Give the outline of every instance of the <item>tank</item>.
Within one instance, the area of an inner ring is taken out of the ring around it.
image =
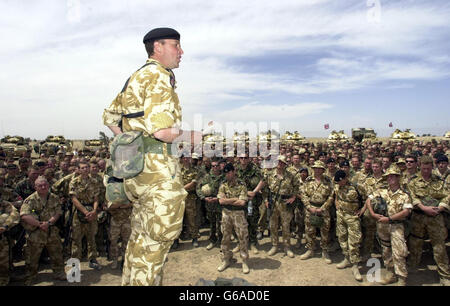
[[[333,142],[344,141],[348,140],[348,136],[345,134],[343,130],[341,130],[338,132],[334,130],[330,133],[330,134],[328,138],[328,142]]]
[[[293,133],[289,132],[291,131],[286,131],[286,132],[281,138],[281,142],[283,143],[300,144],[305,138],[297,131],[296,131]]]
[[[397,129],[392,133],[391,138],[391,140],[396,141],[410,141],[415,139],[416,137],[416,135],[409,130],[411,129],[407,129],[404,131],[402,131],[398,129]]]
[[[353,128],[352,131],[352,137],[355,141],[360,142],[371,140],[375,140],[377,135],[376,134],[374,130],[370,128]]]
[[[2,139],[0,145],[3,150],[7,155],[12,157],[15,158],[20,158],[24,152],[25,152],[32,149],[31,148],[29,144],[25,141],[24,137],[20,136],[11,136],[7,135]]]

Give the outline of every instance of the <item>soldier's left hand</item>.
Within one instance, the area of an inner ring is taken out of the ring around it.
[[[48,222],[41,222],[39,227],[40,229],[41,230],[45,232],[47,232],[49,227],[49,226]]]
[[[355,215],[359,217],[361,217],[362,213],[362,210],[358,210]]]
[[[378,221],[378,222],[386,224],[389,223],[389,218],[387,217],[383,217],[385,216],[381,217]]]

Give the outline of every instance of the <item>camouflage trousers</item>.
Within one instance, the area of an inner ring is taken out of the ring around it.
[[[117,260],[120,255],[124,259],[125,257],[125,253],[127,246],[131,233],[131,229],[130,218],[119,218],[113,214],[111,215],[110,232],[110,252],[111,258]],[[120,250],[118,244],[119,238],[121,238],[121,245]]]
[[[270,218],[270,226],[271,242],[273,246],[278,246],[279,239],[278,234],[279,222],[281,218],[282,235],[283,243],[285,247],[290,247],[290,240],[291,236],[290,227],[291,220],[293,219],[293,208],[292,204],[288,204],[284,203],[284,200],[279,200],[274,203],[272,211],[272,214]]]
[[[260,211],[259,206],[262,206],[260,205],[256,205],[257,201],[253,201],[253,207],[252,214],[250,217],[247,213],[248,231],[249,241],[250,243],[257,244],[257,236],[258,224],[260,217]]]
[[[219,209],[217,208],[215,202],[214,204],[210,204],[206,203],[207,220],[208,219],[209,220],[210,232],[210,236],[209,238],[210,242],[214,243],[219,242],[223,239],[223,234],[221,230],[221,226],[222,212],[220,208]]]
[[[38,229],[27,235],[26,244],[24,248],[25,253],[27,274],[28,279],[34,279],[38,273],[39,261],[44,246],[48,251],[51,260],[53,272],[56,274],[64,272],[64,260],[63,262],[62,244],[58,229],[55,227],[50,227],[48,234],[43,235],[42,231]]]
[[[314,252],[316,240],[316,231],[317,227],[313,226],[310,221],[311,214],[308,209],[305,209],[305,222],[306,244],[306,248]],[[329,233],[330,229],[331,219],[329,211],[323,211],[322,215],[324,222],[320,228],[321,239],[320,246],[323,250],[327,251],[329,243]]]
[[[199,231],[199,227],[197,221],[197,196],[194,194],[190,194],[186,197],[185,202],[185,207],[184,222],[185,222],[191,239],[196,239],[200,237]]]
[[[267,209],[264,203],[262,203],[259,207],[259,214],[258,227],[258,231],[263,232],[267,229]]]
[[[231,260],[233,256],[231,245],[231,236],[233,232],[233,228],[236,233],[238,238],[240,250],[240,255],[242,260],[245,261],[249,258],[248,249],[248,225],[245,212],[244,210],[230,210],[226,208],[222,208],[222,221],[221,228],[223,235],[221,243],[221,257],[222,261]]]
[[[294,210],[294,229],[297,236],[299,240],[301,240],[304,232],[305,232],[305,210],[304,206],[300,207],[296,206]]]
[[[387,270],[393,272],[397,275],[406,278],[408,275],[406,263],[406,259],[408,255],[408,251],[406,243],[404,227],[402,223],[389,224],[377,223],[376,225],[378,238],[382,247],[382,256],[384,264]]]
[[[97,258],[96,236],[98,225],[96,219],[88,223],[82,223],[79,219],[77,214],[73,215],[72,234],[72,257],[77,258],[81,260],[82,256],[82,239],[85,235],[87,241],[88,251],[88,256],[89,260]]]
[[[352,264],[356,264],[361,261],[360,254],[360,245],[362,237],[361,230],[360,220],[358,216],[351,213],[345,212],[341,210],[337,210],[337,214],[336,231],[341,249],[344,256],[347,257]]]
[[[434,217],[424,215],[413,212],[411,219],[411,232],[409,240],[410,256],[410,262],[412,266],[417,266],[421,260],[423,241],[427,232],[433,249],[433,256],[436,263],[438,272],[441,277],[448,279],[450,279],[450,274],[448,254],[447,254],[445,242],[448,233],[444,223],[444,217],[442,213]]]
[[[6,238],[4,234],[1,234],[0,237],[0,286],[8,285],[9,281],[9,243],[7,237]]]
[[[362,237],[363,237],[361,253],[370,255],[373,251],[374,245],[374,241],[376,233],[376,220],[370,215],[370,211],[367,209],[363,215],[362,218],[362,233],[363,233]]]

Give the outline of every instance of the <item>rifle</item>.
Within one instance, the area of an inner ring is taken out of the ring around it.
[[[65,233],[63,245],[63,249],[66,249],[69,245],[70,247],[71,239],[72,227],[74,212],[73,206],[71,201],[67,201],[70,203],[68,208],[70,212],[68,222]]]
[[[270,218],[273,212],[273,200],[272,193],[269,187],[268,199],[268,203],[267,216],[269,224],[270,222]],[[277,201],[279,197],[279,193],[282,181],[284,180],[284,176],[282,180],[280,180],[278,187],[277,192],[275,196],[275,201]]]

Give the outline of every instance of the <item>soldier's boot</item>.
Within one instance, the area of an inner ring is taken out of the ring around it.
[[[111,265],[111,269],[117,269],[118,265],[118,262],[116,258],[114,259],[113,260]]]
[[[194,246],[195,248],[199,246],[198,241],[197,237],[196,239],[195,237],[192,241],[193,248]]]
[[[178,248],[179,246],[179,239],[176,239],[173,243],[172,247],[170,247],[174,250]]]
[[[311,258],[313,256],[313,252],[311,250],[307,250],[307,252],[300,256],[301,261],[302,260],[305,260]]]
[[[263,239],[263,235],[262,232],[258,231],[256,238],[259,240],[262,240]]]
[[[277,246],[271,246],[273,247],[269,250],[268,255],[270,256],[274,256],[272,255],[276,254],[277,250]]]
[[[243,261],[242,266],[242,270],[244,274],[248,274],[250,271],[250,269],[249,269],[247,261],[245,261],[247,260]]]
[[[286,255],[291,258],[294,258],[294,254],[290,248],[291,247],[286,247],[285,250]]]
[[[207,245],[206,250],[211,250],[213,247],[214,249],[215,243],[211,242]]]
[[[363,280],[363,279],[360,273],[359,268],[357,264],[354,264],[352,267],[352,272],[355,279],[355,280],[359,281],[359,282]]]
[[[380,282],[382,285],[386,285],[394,283],[398,281],[398,280],[397,276],[393,273],[389,271],[388,271],[387,275],[384,276]]]
[[[94,269],[97,270],[101,270],[102,268],[102,266],[98,263],[96,259],[91,259],[89,262],[89,267]]]
[[[397,286],[406,286],[406,277],[398,276],[398,279]]]
[[[255,243],[251,243],[250,246],[251,250],[254,254],[258,254],[259,252],[258,247],[257,249],[257,244]]]
[[[348,259],[349,258],[345,257],[344,260],[337,264],[336,267],[338,269],[344,269],[351,266],[351,264]]]
[[[230,260],[223,260],[221,265],[216,269],[220,272],[221,272],[225,270],[226,268],[230,266],[231,262]]]
[[[240,246],[238,245],[231,251],[234,253],[236,253],[240,251]]]
[[[323,250],[322,253],[322,257],[325,261],[327,264],[331,264],[332,262],[327,251]]]
[[[450,280],[445,278],[441,278],[440,280],[440,284],[443,286],[450,286]]]

